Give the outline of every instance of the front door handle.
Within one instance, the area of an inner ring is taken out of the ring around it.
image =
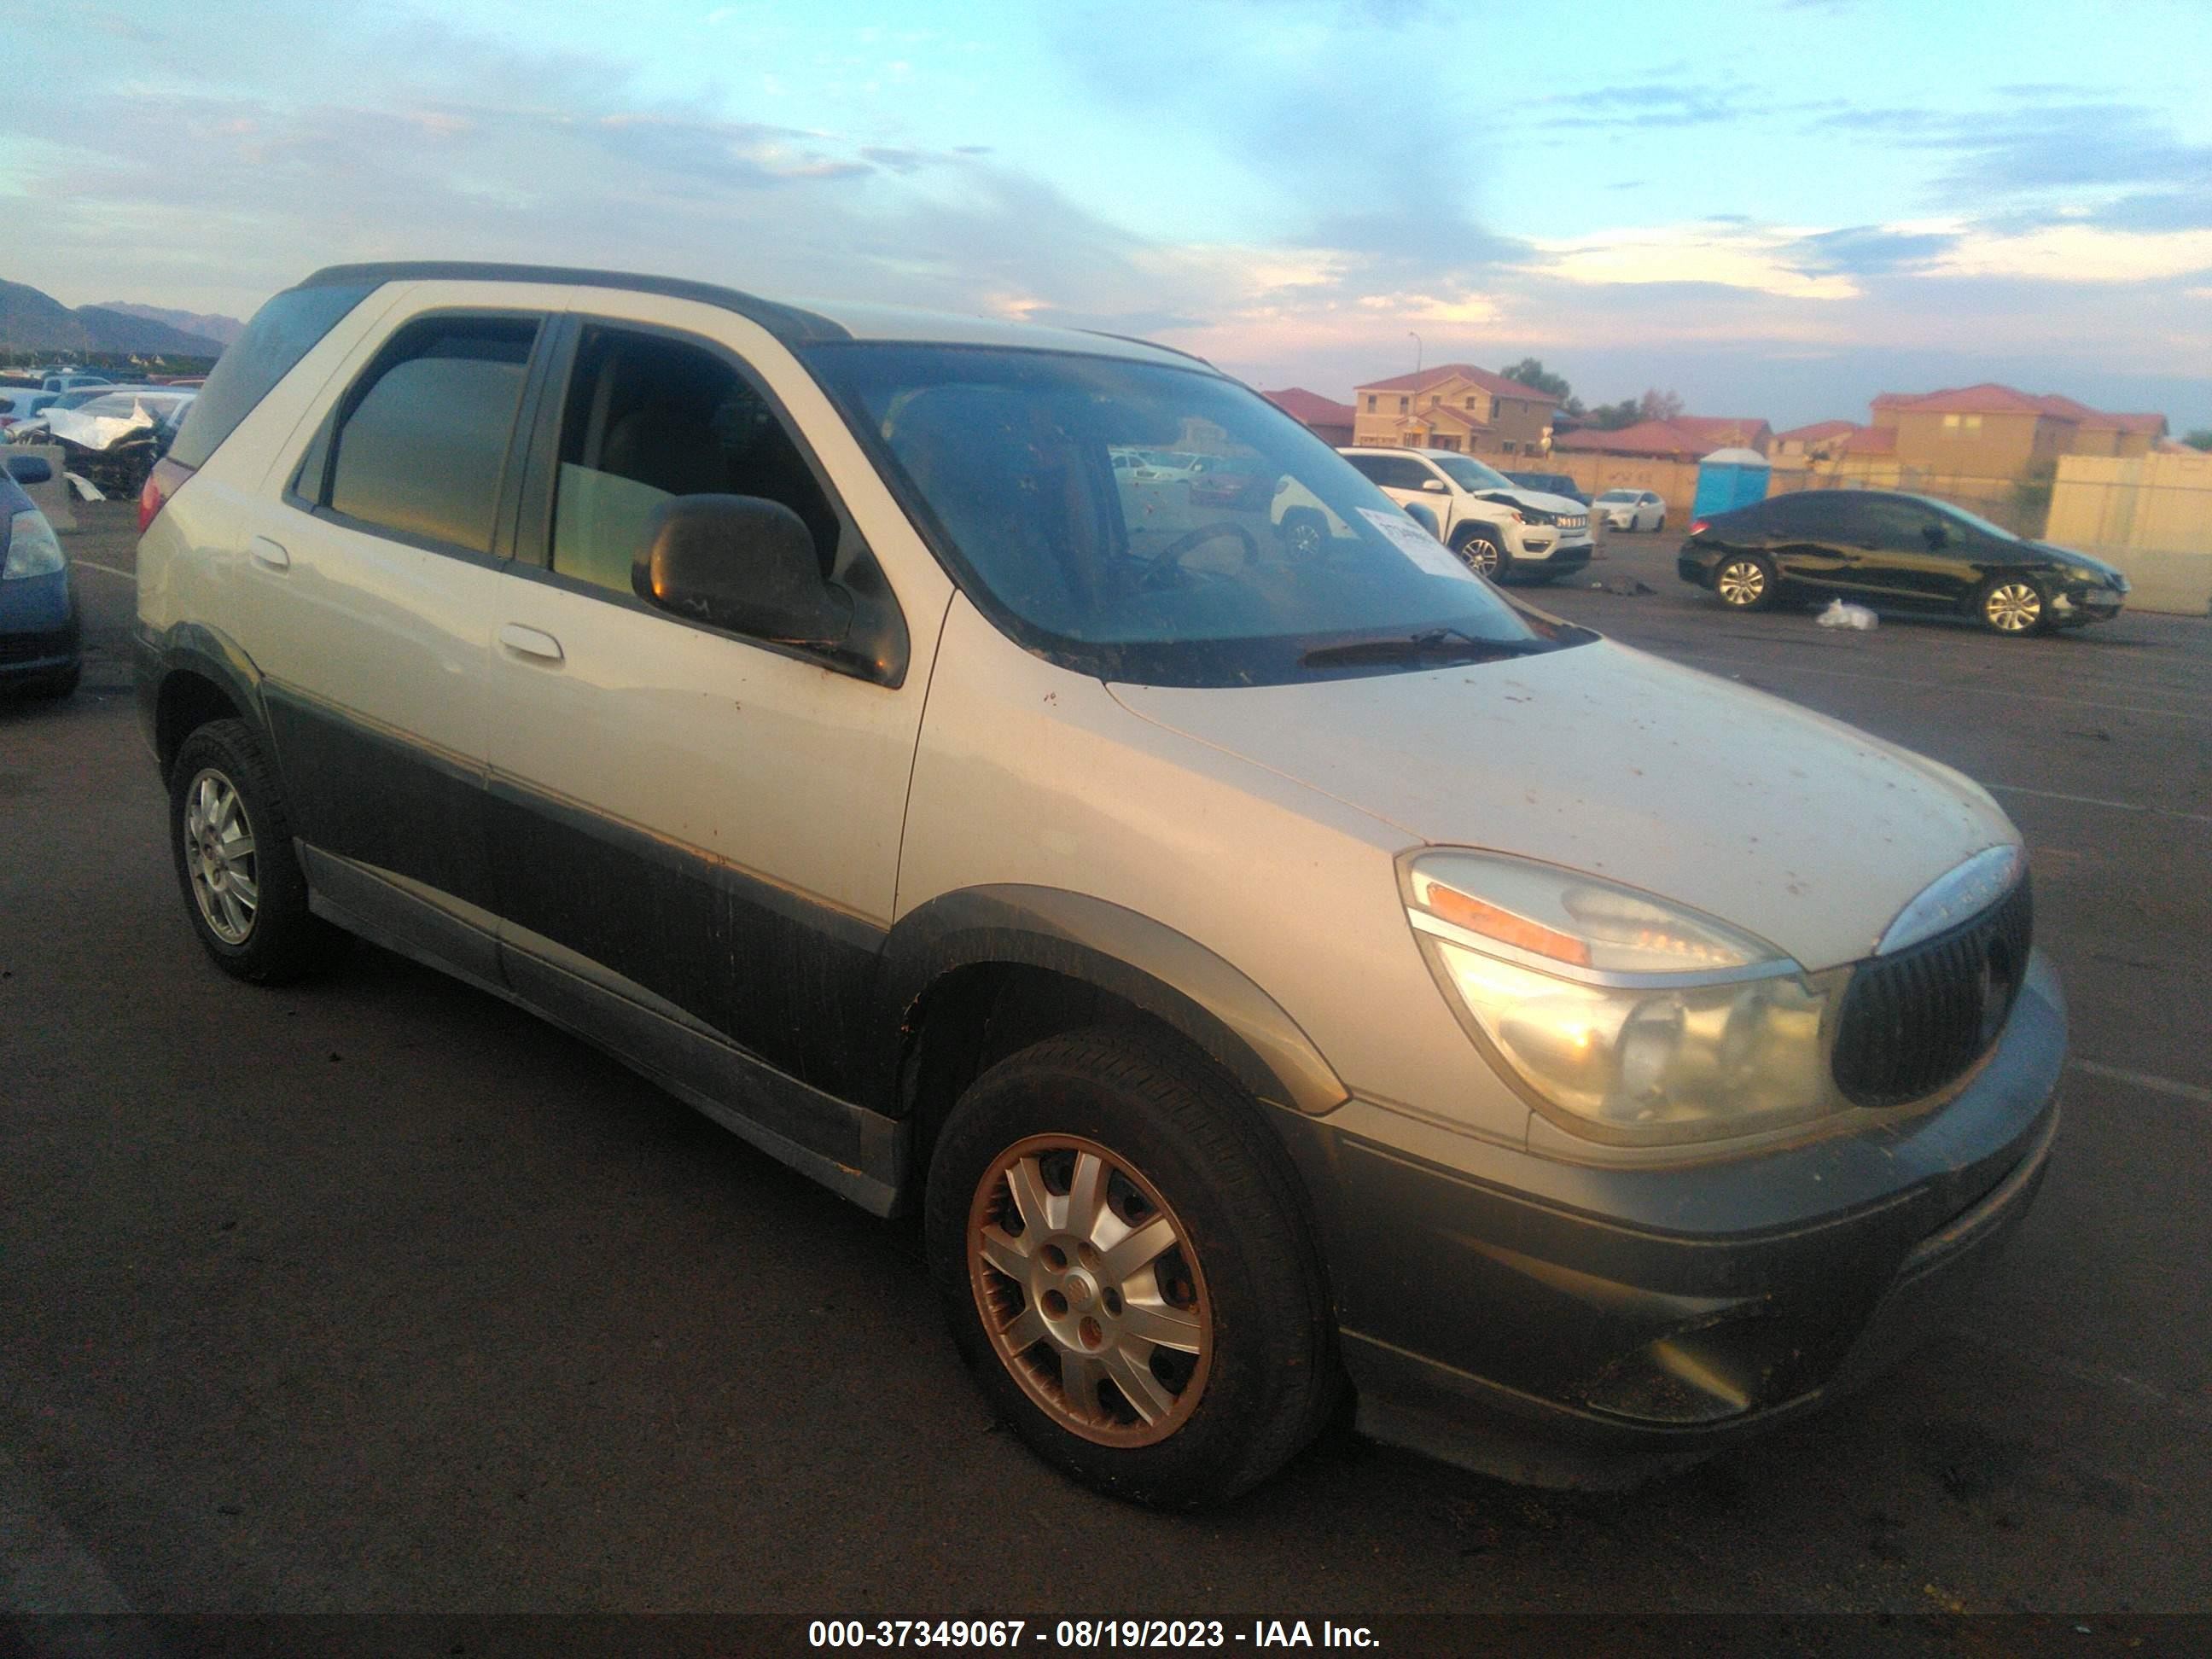
[[[564,661],[562,648],[556,638],[542,631],[511,623],[501,626],[496,632],[497,642],[518,654],[554,663]]]
[[[272,570],[283,571],[288,569],[290,562],[289,553],[284,547],[266,537],[256,536],[249,542],[248,552],[255,562]]]

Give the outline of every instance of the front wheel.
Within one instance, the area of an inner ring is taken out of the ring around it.
[[[929,1169],[925,1224],[932,1271],[957,1343],[995,1409],[1038,1455],[1106,1493],[1164,1506],[1188,1509],[1231,1498],[1273,1473],[1318,1431],[1338,1389],[1333,1334],[1317,1256],[1304,1224],[1293,1176],[1248,1102],[1202,1059],[1152,1033],[1097,1030],[1047,1040],[998,1064],[969,1087],[943,1127]]]
[[[1666,517],[1662,511],[1655,522],[1653,528],[1655,533],[1660,533],[1664,532],[1666,526]]]
[[[1993,578],[1979,591],[1975,602],[1975,614],[1989,630],[2008,636],[2018,636],[2033,633],[2045,625],[2049,610],[2039,585],[2027,578]]]
[[[1467,534],[1455,550],[1462,559],[1471,569],[1494,580],[1502,580],[1511,568],[1512,560],[1489,532],[1478,531]]]
[[[1732,610],[1746,611],[1764,609],[1773,602],[1778,582],[1772,563],[1759,555],[1734,554],[1724,556],[1715,573],[1715,589],[1723,605]]]

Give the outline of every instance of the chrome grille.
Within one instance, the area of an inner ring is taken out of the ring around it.
[[[1856,968],[1843,1003],[1832,1063],[1834,1079],[1845,1097],[1863,1107],[1889,1106],[1920,1098],[1954,1080],[1981,1057],[2001,1030],[2024,977],[2033,937],[2031,886],[2025,877],[2004,898],[1958,927],[1891,956],[1871,958]]]

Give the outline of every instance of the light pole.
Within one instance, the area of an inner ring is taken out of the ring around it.
[[[1416,356],[1416,379],[1421,374],[1423,347],[1421,337],[1417,331],[1407,330],[1408,336],[1415,340],[1417,350]]]

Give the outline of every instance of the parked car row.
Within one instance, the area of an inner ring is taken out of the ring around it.
[[[104,384],[38,395],[41,401],[27,413],[6,425],[6,441],[14,444],[57,444],[63,449],[64,466],[111,495],[135,495],[155,462],[167,452],[198,393],[196,389],[170,385],[120,386]]]

